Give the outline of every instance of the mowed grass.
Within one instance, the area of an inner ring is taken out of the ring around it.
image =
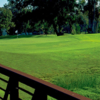
[[[16,36],[10,37],[1,37],[0,42],[0,63],[7,66],[21,71],[28,74],[52,83],[79,94],[89,98],[93,100],[100,100],[100,34],[83,34],[79,35],[66,35],[57,37],[56,35],[50,35],[46,36],[44,35],[40,35],[25,37],[19,36],[19,38],[16,38]],[[20,91],[20,98],[22,98],[25,100],[31,100],[31,96],[27,95]],[[28,90],[29,90],[34,93],[34,89],[33,89],[21,83],[19,85]],[[6,84],[0,81],[0,86],[6,88]],[[49,100],[56,100],[54,99],[48,96]],[[1,77],[8,79],[3,75],[0,74]],[[3,92],[1,90],[0,95],[3,95]]]

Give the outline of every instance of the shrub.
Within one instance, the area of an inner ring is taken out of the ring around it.
[[[74,23],[72,26],[72,35],[76,34],[76,29]]]
[[[98,33],[100,33],[100,22],[98,25]]]
[[[76,34],[80,34],[81,33],[80,30],[80,25],[78,24],[76,24]]]

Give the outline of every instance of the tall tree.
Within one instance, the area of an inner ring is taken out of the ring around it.
[[[2,29],[6,29],[7,31],[7,33],[9,33],[9,29],[12,27],[16,27],[15,26],[14,22],[12,22],[12,15],[13,17],[11,10],[3,8],[0,8],[0,31]]]
[[[19,34],[24,31],[25,31],[25,34],[27,30],[30,30],[31,26],[30,28],[31,18],[31,12],[33,9],[31,5],[29,5],[25,7],[22,7],[22,5],[20,10],[20,7],[17,5],[15,5],[18,3],[17,1],[16,0],[8,0],[8,5],[3,6],[11,10],[13,14],[13,21],[15,22],[16,26],[16,27],[11,29],[11,33],[13,33],[10,35],[14,35],[13,34],[17,28]],[[16,3],[16,4],[14,3],[12,2],[15,1],[16,1]]]
[[[20,27],[18,14],[19,12],[19,11],[13,3],[9,2],[7,3],[9,4],[5,4],[4,7],[5,8],[11,10],[12,14],[13,14],[12,19],[13,22],[15,23],[16,27],[10,28],[10,30],[8,31],[10,31],[9,35],[14,35],[15,33],[16,28],[17,29],[19,33],[19,31],[18,27]]]
[[[87,32],[92,33],[96,33],[96,29],[98,25],[98,21],[97,19],[99,18],[99,14],[97,4],[99,0],[88,0],[88,2],[86,6],[84,7],[85,11],[86,11],[90,12],[88,13],[89,23],[89,28],[88,26],[89,31]],[[96,23],[97,21],[97,24],[94,23]]]
[[[88,1],[86,4],[85,0],[79,0],[79,3],[76,5],[78,5],[78,9],[80,9],[80,11],[84,13],[87,17],[88,15],[89,22],[88,29],[88,33],[93,33],[97,32],[98,28],[99,17],[99,13],[97,5],[98,1],[100,1],[100,0],[86,0]]]

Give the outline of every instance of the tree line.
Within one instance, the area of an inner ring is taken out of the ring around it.
[[[50,30],[52,31],[52,29],[54,34],[55,32],[57,36],[64,35],[63,28],[67,26],[69,26],[70,30],[70,33],[75,34],[75,33],[80,34],[80,29],[83,28],[84,28],[85,32],[88,31],[88,33],[95,33],[99,32],[99,25],[100,17],[99,19],[100,12],[100,8],[97,4],[99,0],[88,0],[87,4],[85,0],[79,0],[78,4],[76,1],[77,0],[8,0],[8,4],[5,4],[3,8],[2,6],[0,9],[0,29],[6,29],[8,34],[10,35],[14,35],[15,34],[15,30],[19,30],[18,31],[20,35],[23,31],[25,33],[27,32],[40,31],[40,30],[44,32],[45,34],[49,34]],[[0,35],[2,35],[1,33],[0,31]]]

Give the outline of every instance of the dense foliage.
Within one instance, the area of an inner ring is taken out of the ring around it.
[[[15,25],[12,21],[12,16],[13,16],[11,11],[9,9],[1,8],[0,9],[0,32],[2,29],[6,29],[9,34],[9,30],[11,27],[15,27]],[[2,35],[1,33],[0,35]]]
[[[94,33],[98,32],[99,24],[99,9],[100,7],[97,7],[97,1],[95,0],[88,0],[87,4],[85,0],[79,0],[78,4],[77,2],[76,4],[76,0],[22,0],[24,1],[18,0],[8,0],[8,4],[5,4],[3,8],[1,9],[5,9],[11,11],[12,15],[8,14],[12,17],[11,18],[9,21],[10,22],[14,22],[16,26],[14,27],[10,27],[9,23],[8,26],[4,27],[10,32],[7,34],[11,35],[15,34],[15,30],[18,30],[19,34],[23,33],[21,32],[27,33],[25,32],[43,31],[43,33],[48,34],[50,33],[50,27],[52,27],[52,30],[58,35],[56,36],[62,35],[64,34],[63,29],[66,28],[66,25],[69,25],[70,32],[73,34],[73,24],[75,25],[76,33],[77,31],[77,26],[79,31],[80,30],[81,31],[77,33],[79,33],[84,30],[86,31],[84,32],[88,31],[88,33]],[[2,24],[1,25],[3,28]],[[14,26],[13,24],[12,26]]]

